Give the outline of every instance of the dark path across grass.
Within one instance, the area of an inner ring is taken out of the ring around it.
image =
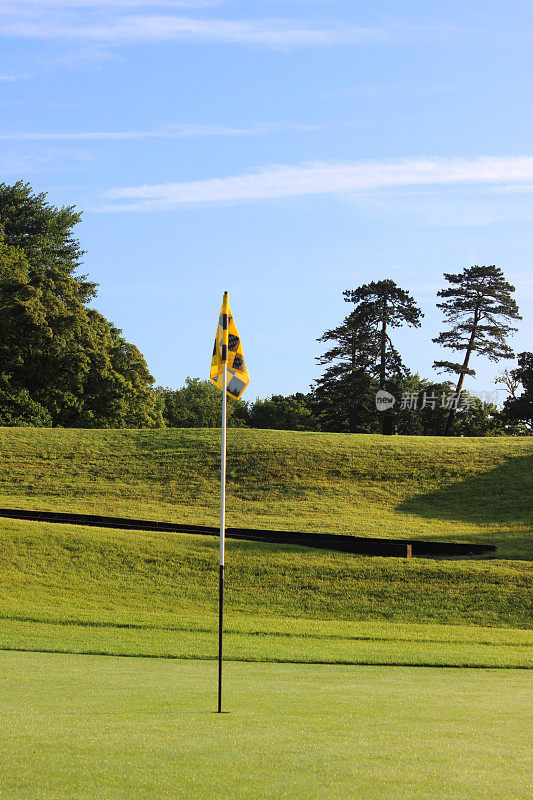
[[[226,537],[235,539],[302,546],[348,553],[390,557],[459,557],[484,555],[496,552],[496,546],[489,544],[414,540],[361,537],[350,535],[280,531],[230,527],[226,529]],[[34,511],[18,509],[0,509],[0,517],[18,519],[119,529],[170,532],[207,535],[219,535],[218,527],[173,523],[96,515],[60,512]]]

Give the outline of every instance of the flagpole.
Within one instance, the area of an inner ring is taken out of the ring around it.
[[[219,637],[218,668],[218,713],[222,713],[222,665],[223,643],[223,617],[224,583],[225,537],[225,505],[226,483],[226,440],[227,418],[227,362],[223,361],[223,370],[222,409],[221,461],[221,485],[220,508],[220,545],[219,568]]]
[[[238,331],[230,311],[228,294],[225,290],[215,339],[210,372],[210,381],[222,391],[221,461],[220,504],[220,542],[219,575],[218,685],[218,713],[222,713],[222,678],[223,656],[223,622],[225,540],[226,510],[226,463],[228,370],[229,367],[231,378],[229,385],[233,397],[238,400],[250,382]]]

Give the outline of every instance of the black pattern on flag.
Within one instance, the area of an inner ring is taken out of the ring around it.
[[[223,315],[228,314],[227,382],[227,394],[238,400],[249,384],[249,376],[244,356],[241,340],[226,297],[225,300],[226,309],[223,303],[215,340],[210,372],[210,379],[219,389],[223,389],[223,339],[224,333],[223,324]]]

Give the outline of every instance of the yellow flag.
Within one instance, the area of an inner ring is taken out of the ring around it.
[[[249,383],[249,374],[245,363],[242,345],[236,325],[230,311],[228,293],[225,291],[216,335],[210,372],[210,379],[222,392],[223,388],[223,364],[227,362],[227,393],[236,399],[240,398]]]

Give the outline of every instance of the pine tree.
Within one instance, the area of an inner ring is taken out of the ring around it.
[[[472,353],[484,356],[495,362],[501,359],[513,358],[513,352],[506,340],[517,329],[507,323],[521,319],[516,302],[512,295],[516,288],[506,281],[501,269],[494,265],[486,266],[474,265],[457,274],[443,273],[450,286],[438,292],[438,296],[445,299],[436,305],[443,311],[446,322],[450,323],[450,328],[440,333],[433,341],[455,351],[465,351],[462,363],[447,361],[436,361],[433,366],[458,376],[454,399],[446,422],[445,433],[449,433],[460,401],[465,375],[475,375],[475,371],[469,366]]]
[[[375,430],[377,426],[377,416],[373,399],[376,389],[392,388],[391,382],[397,383],[409,373],[391,338],[390,330],[405,324],[419,327],[422,313],[409,293],[399,287],[391,280],[387,279],[344,291],[345,302],[355,303],[356,307],[337,328],[325,332],[318,341],[332,341],[336,344],[316,361],[329,366],[316,384],[315,394],[324,407],[329,397],[335,397],[338,406],[349,421],[349,430]],[[392,432],[392,418],[390,414],[383,414],[383,432]],[[335,417],[333,407],[331,416],[334,423]]]
[[[321,356],[316,359],[318,363],[327,366],[323,374],[315,383],[314,396],[321,426],[324,430],[338,432],[371,432],[377,428],[377,415],[374,400],[377,383],[373,375],[376,359],[375,342],[355,311],[351,313],[337,328],[325,332],[317,341],[322,342],[335,342],[334,346]]]
[[[392,341],[390,330],[406,324],[416,328],[420,327],[423,315],[412,296],[389,278],[358,287],[354,290],[343,291],[345,301],[356,304],[355,315],[366,330],[368,339],[372,344],[371,349],[375,356],[378,367],[379,390],[387,389],[387,381],[400,379],[409,373]],[[383,413],[383,433],[392,433],[393,419],[391,412]]]

